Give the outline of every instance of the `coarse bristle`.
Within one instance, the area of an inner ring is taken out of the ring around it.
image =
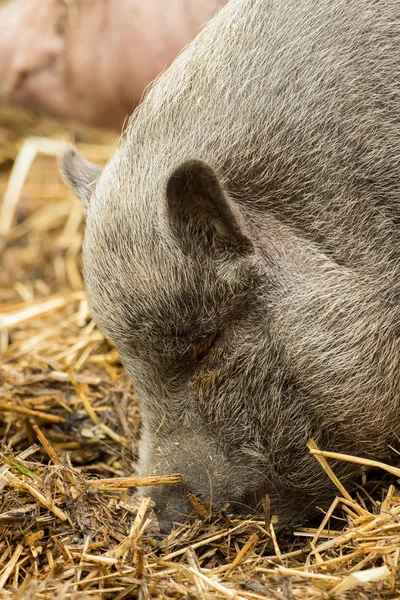
[[[196,521],[175,527],[170,536],[161,539],[150,499],[136,496],[134,485],[177,484],[180,474],[167,473],[150,481],[134,476],[140,431],[140,415],[132,386],[124,372],[115,349],[101,335],[90,318],[80,270],[80,253],[84,224],[80,206],[59,179],[55,156],[66,141],[76,141],[89,160],[104,163],[114,143],[112,135],[35,119],[22,111],[0,110],[0,230],[1,267],[0,274],[0,433],[2,442],[0,458],[0,598],[33,599],[162,598],[308,600],[322,598],[355,599],[400,597],[399,569],[400,547],[400,494],[395,488],[400,472],[397,464],[385,465],[355,457],[322,453],[311,439],[308,447],[339,489],[330,509],[319,517],[313,527],[300,527],[293,531],[279,529],[265,499],[263,516],[238,519],[230,515],[229,509],[210,518],[208,511],[195,496],[190,500],[200,516]],[[351,493],[337,480],[328,463],[329,458],[356,461],[368,468]],[[27,133],[36,136],[21,142]]]

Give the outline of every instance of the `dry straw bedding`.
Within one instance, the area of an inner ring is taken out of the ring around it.
[[[0,598],[26,599],[103,598],[272,599],[276,600],[400,598],[399,568],[400,546],[400,493],[395,489],[400,472],[394,459],[392,466],[378,465],[364,473],[351,495],[337,480],[338,495],[328,512],[321,514],[314,527],[281,532],[274,524],[265,501],[263,514],[239,520],[229,515],[229,508],[210,518],[205,507],[193,500],[200,517],[192,524],[179,525],[167,539],[159,537],[150,499],[135,496],[135,469],[140,431],[140,417],[133,389],[120,364],[116,350],[105,341],[90,319],[80,272],[80,253],[83,225],[81,208],[59,181],[54,156],[60,146],[59,140],[76,136],[89,158],[103,162],[110,151],[113,137],[38,121],[22,113],[0,111],[0,226],[1,233],[0,308]],[[311,440],[308,447],[334,481],[328,458],[320,455]],[[30,139],[23,145],[20,137],[39,133],[46,140]]]

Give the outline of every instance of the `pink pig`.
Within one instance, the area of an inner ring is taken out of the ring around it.
[[[224,4],[223,0],[98,0],[13,0],[0,9],[0,101],[30,107],[49,114],[81,120],[92,124],[120,128],[135,106],[139,103],[145,89],[161,71],[168,67],[180,50],[191,41],[201,27]]]

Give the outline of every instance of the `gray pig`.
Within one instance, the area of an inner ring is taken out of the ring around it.
[[[400,5],[399,0],[231,0],[157,81],[131,119],[124,141],[102,173],[72,149],[60,159],[64,179],[82,201],[86,214],[84,272],[92,314],[103,333],[115,342],[136,390],[144,421],[139,471],[146,474],[182,473],[185,483],[150,492],[158,504],[163,530],[188,512],[187,491],[197,494],[217,508],[227,502],[241,512],[267,492],[282,522],[301,517],[334,497],[333,486],[305,445],[312,436],[321,448],[379,458],[400,436]],[[341,462],[333,465],[345,484],[354,474],[356,466]]]

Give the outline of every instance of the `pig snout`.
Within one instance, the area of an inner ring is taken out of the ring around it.
[[[189,495],[187,487],[183,484],[169,487],[163,486],[154,490],[151,488],[142,488],[142,496],[151,496],[156,505],[155,508],[161,534],[168,534],[171,530],[174,523],[182,523],[187,522],[193,512],[193,507],[187,499]]]
[[[158,439],[156,446],[149,450],[147,434],[144,438],[146,447],[141,447],[142,461],[140,471],[144,474],[163,474],[175,472],[181,474],[183,479],[182,484],[141,488],[141,494],[151,496],[154,501],[161,533],[169,533],[174,522],[181,523],[187,522],[188,517],[200,516],[189,499],[191,495],[196,496],[210,513],[217,511],[228,504],[233,512],[251,512],[254,507],[249,496],[246,492],[247,486],[245,463],[239,463],[237,457],[231,458],[221,450],[211,436],[207,438],[195,433],[176,437],[170,434],[161,444]],[[151,465],[142,460],[144,455],[150,457]]]

